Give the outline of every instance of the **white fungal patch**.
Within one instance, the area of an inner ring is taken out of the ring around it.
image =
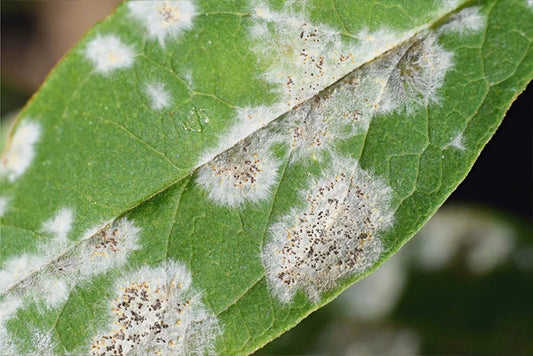
[[[43,230],[52,234],[60,241],[66,240],[68,234],[71,229],[74,218],[74,214],[72,209],[66,208],[61,208],[58,212],[54,217],[46,221],[43,225]]]
[[[276,12],[261,3],[255,5],[253,13],[253,23],[250,32],[254,44],[253,49],[261,60],[269,64],[268,70],[263,76],[267,81],[277,85],[287,108],[297,105],[310,98],[365,62],[372,59],[401,42],[407,34],[398,34],[386,29],[381,30],[371,33],[367,30],[361,31],[358,37],[358,42],[344,42],[339,31],[324,25],[312,24],[306,16],[299,14]]]
[[[216,317],[213,313],[207,310],[201,299],[201,294],[193,288],[191,275],[183,264],[170,261],[165,266],[153,267],[145,266],[117,281],[115,298],[112,302],[110,310],[112,319],[107,330],[94,337],[90,350],[93,355],[127,354],[200,355],[214,353],[214,342],[220,331]]]
[[[46,309],[58,308],[64,304],[75,286],[93,276],[125,264],[132,251],[139,249],[138,238],[140,231],[129,219],[123,218],[105,225],[104,229],[90,229],[79,241],[70,241],[67,237],[73,222],[73,214],[72,210],[64,208],[59,210],[57,214],[43,224],[42,230],[54,236],[50,240],[38,244],[36,253],[12,257],[4,263],[0,272],[0,307],[13,308],[5,311],[0,319],[0,338],[6,340],[6,346],[15,344],[6,331],[6,324],[16,313],[18,309],[28,307],[28,303],[35,302],[40,312],[43,305]],[[21,303],[6,302],[15,298]]]
[[[22,304],[22,300],[16,296],[7,297],[0,301],[0,355],[17,355],[16,347],[10,338],[10,334],[6,326],[7,322],[15,316],[17,311]]]
[[[31,347],[34,352],[31,354],[37,354],[42,355],[51,356],[55,355],[54,350],[58,343],[58,342],[52,340],[53,331],[43,332],[35,328],[32,328],[31,333],[31,339],[30,343]]]
[[[117,69],[128,68],[133,65],[135,53],[133,48],[123,43],[119,37],[113,34],[109,34],[104,36],[98,35],[89,42],[85,50],[85,54],[95,67],[96,71],[103,74],[107,74]]]
[[[439,29],[439,32],[450,32],[457,33],[461,35],[472,34],[470,33],[476,32],[484,28],[486,23],[486,16],[481,12],[481,8],[478,6],[474,6],[472,7],[468,7],[451,16],[449,20]]]
[[[269,144],[259,140],[253,141],[247,140],[224,152],[200,167],[196,180],[199,185],[208,192],[209,199],[220,205],[232,207],[237,207],[247,202],[257,202],[265,199],[271,194],[271,188],[278,178],[279,161],[269,152]]]
[[[350,275],[361,273],[378,258],[383,249],[378,234],[392,225],[393,217],[389,204],[391,189],[380,179],[361,169],[353,159],[341,157],[334,157],[330,165],[330,169],[324,177],[314,180],[303,194],[307,203],[303,208],[294,210],[270,228],[271,240],[264,249],[262,255],[268,283],[273,294],[285,303],[290,301],[298,289],[303,289],[312,302],[318,302],[322,293],[334,287],[342,279]]]
[[[131,15],[138,20],[142,22],[148,32],[149,38],[157,39],[163,47],[167,38],[175,38],[183,31],[192,28],[193,24],[193,20],[196,15],[196,9],[192,1],[187,0],[169,1],[158,1],[153,0],[149,1],[133,1],[128,4]]]
[[[7,198],[1,197],[0,198],[0,217],[3,217],[5,213],[7,210],[9,202]]]
[[[385,85],[383,80],[356,72],[319,94],[312,100],[300,105],[291,111],[276,125],[274,130],[279,131],[279,137],[284,137],[289,144],[292,151],[293,162],[306,156],[319,161],[326,152],[332,152],[337,139],[345,139],[364,132],[368,129],[371,119],[378,111]]]
[[[152,109],[158,111],[169,107],[171,103],[171,97],[169,92],[165,88],[163,84],[157,82],[146,84],[145,91],[146,95],[150,98],[150,104]]]
[[[43,293],[38,298],[45,302],[46,307],[51,308],[55,308],[59,307],[64,304],[67,300],[71,289],[65,280],[55,277],[48,277],[43,280],[38,282]]]
[[[128,258],[132,251],[139,250],[138,237],[141,230],[125,217],[112,222],[105,229],[95,232],[90,230],[80,251],[80,264],[84,267],[79,271],[85,275],[91,275],[98,274],[122,265],[126,263]]]
[[[443,85],[446,73],[453,65],[453,54],[439,45],[437,37],[430,33],[409,42],[374,65],[368,67],[368,75],[382,78],[385,86],[379,106],[379,112],[403,111],[401,110],[412,111],[421,106],[425,106],[440,101],[436,91]]]
[[[394,111],[414,111],[423,105],[438,101],[437,90],[442,86],[445,74],[452,64],[452,54],[439,47],[435,35],[427,34],[415,38],[390,52],[379,59],[351,73],[338,82],[322,91],[312,99],[295,107],[272,126],[277,136],[290,145],[293,162],[304,156],[317,160],[334,151],[336,140],[349,138],[367,131],[371,121],[375,115],[388,113]]]
[[[528,6],[532,11],[533,9],[533,0],[526,0],[526,2]]]
[[[3,268],[0,271],[0,294],[2,294],[14,285],[23,280],[27,279],[34,271],[36,266],[38,266],[43,262],[38,256],[34,256],[25,254],[20,256],[15,257],[8,260],[3,264]]]
[[[461,151],[465,150],[465,140],[463,134],[464,133],[458,133],[452,140],[450,143],[450,146],[455,148]]]
[[[33,161],[35,154],[35,145],[39,140],[41,133],[41,127],[39,123],[26,119],[24,119],[17,127],[6,150],[1,158],[0,165],[0,177],[5,176],[12,182],[14,181],[26,171]]]
[[[218,153],[231,149],[236,143],[241,141],[267,125],[274,118],[278,117],[284,113],[284,108],[279,105],[275,105],[271,106],[262,106],[241,108],[237,109],[236,122],[223,136],[216,148],[206,151],[201,158],[198,166],[203,165],[216,157]]]

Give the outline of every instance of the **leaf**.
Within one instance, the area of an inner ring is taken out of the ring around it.
[[[377,267],[409,239],[462,180],[512,102],[533,77],[533,12],[525,0],[480,2],[442,1],[416,3],[405,1],[286,2],[131,2],[122,4],[111,17],[94,28],[62,61],[21,113],[2,159],[2,240],[0,280],[0,336],[2,353],[122,353],[247,354],[261,347]]]

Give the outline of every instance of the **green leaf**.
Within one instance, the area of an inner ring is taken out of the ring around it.
[[[61,62],[19,116],[0,166],[1,180],[0,340],[2,353],[80,353],[247,354],[266,344],[380,265],[413,235],[461,181],[500,122],[508,106],[533,77],[533,11],[525,0],[447,1],[422,2],[402,1],[316,1],[311,2],[203,1],[126,2],[110,18],[95,27]]]

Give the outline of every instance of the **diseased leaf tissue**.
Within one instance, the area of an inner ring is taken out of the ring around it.
[[[415,7],[410,2],[388,2],[387,12],[379,12],[379,2],[218,2],[184,1],[131,1],[120,6],[115,15],[89,33],[57,69],[19,118],[0,164],[2,233],[0,269],[0,354],[59,353],[110,354],[246,354],[265,344],[372,270],[405,243],[459,183],[501,119],[509,104],[533,76],[531,45],[533,34],[532,3],[524,1],[435,1]],[[491,45],[506,42],[508,54]]]

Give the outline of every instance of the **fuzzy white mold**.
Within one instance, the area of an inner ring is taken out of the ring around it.
[[[80,273],[84,275],[95,275],[117,267],[126,263],[129,256],[133,251],[137,250],[141,247],[138,242],[139,238],[140,229],[133,224],[134,223],[126,218],[122,218],[112,222],[104,229],[94,232],[94,230],[88,232],[80,249],[79,248]]]
[[[471,34],[471,33],[479,31],[485,27],[486,23],[486,17],[481,11],[481,7],[477,6],[473,6],[471,7],[467,7],[451,16],[449,20],[442,26],[440,27],[439,32],[450,32],[457,33],[461,35]]]
[[[378,110],[382,92],[385,86],[384,81],[366,75],[360,75],[356,72],[316,96],[314,100],[310,100],[294,108],[273,126],[279,141],[283,140],[288,143],[292,152],[292,162],[304,157],[309,157],[316,160],[322,159],[325,153],[333,151],[334,145],[338,139],[345,139],[367,131],[372,118]]]
[[[382,180],[361,169],[353,159],[341,157],[334,157],[326,174],[322,177],[311,182],[309,188],[301,193],[307,204],[302,208],[293,210],[270,228],[271,239],[262,252],[262,257],[269,286],[273,294],[285,303],[291,301],[297,289],[303,289],[312,302],[318,302],[322,293],[336,286],[338,282],[347,276],[364,272],[379,256],[383,248],[378,234],[392,225],[393,217],[389,203],[391,190]]]
[[[8,208],[9,202],[9,200],[8,199],[4,197],[0,197],[0,217],[3,217]]]
[[[464,151],[465,149],[465,139],[462,131],[455,136],[454,137],[450,143],[449,146],[453,147],[461,151]]]
[[[253,134],[267,125],[272,121],[272,119],[281,116],[284,112],[284,107],[281,105],[274,105],[270,106],[264,106],[237,108],[235,123],[230,127],[228,131],[223,134],[217,146],[204,152],[200,158],[198,166],[201,166],[212,160],[220,153],[230,149],[236,144],[242,141],[247,137]]]
[[[140,230],[128,218],[122,218],[105,225],[104,229],[92,229],[76,242],[67,239],[73,220],[73,214],[72,210],[64,208],[59,210],[57,214],[43,224],[42,230],[53,235],[51,239],[38,245],[35,253],[12,257],[4,263],[0,272],[0,299],[2,308],[13,308],[5,311],[0,319],[0,336],[11,349],[17,344],[16,340],[12,340],[6,329],[6,324],[16,313],[18,309],[30,306],[34,301],[37,305],[37,310],[58,308],[65,303],[73,288],[78,284],[87,280],[92,276],[99,274],[126,263],[131,252],[139,248],[138,237]],[[18,299],[21,303],[6,303],[14,298]],[[53,352],[41,348],[40,352]]]
[[[150,101],[151,108],[156,111],[158,111],[167,108],[171,105],[171,98],[170,93],[166,90],[164,84],[157,82],[153,82],[146,85],[144,90]]]
[[[35,145],[38,141],[41,135],[41,127],[39,123],[26,119],[20,122],[13,135],[6,150],[1,158],[0,165],[0,176],[6,176],[9,181],[13,182],[25,172],[31,164],[35,155]]]
[[[268,69],[261,77],[276,86],[281,98],[275,105],[243,109],[238,110],[236,122],[220,140],[218,146],[204,153],[199,160],[199,167],[281,116],[288,116],[284,130],[277,127],[278,140],[290,141],[295,157],[310,155],[316,159],[320,158],[321,148],[330,148],[335,139],[349,137],[366,130],[373,116],[379,113],[404,110],[411,111],[417,109],[420,105],[438,101],[437,90],[442,86],[445,74],[452,65],[452,54],[440,47],[434,34],[415,35],[420,29],[400,33],[384,28],[372,32],[364,28],[352,40],[342,39],[340,32],[324,25],[313,25],[306,16],[291,10],[275,11],[260,1],[253,1],[251,7],[251,25],[249,29],[253,44],[253,49],[260,61],[266,63]],[[315,105],[309,101],[316,94],[323,104]],[[452,9],[438,9],[439,14]],[[322,93],[327,88],[327,94]]]
[[[5,355],[13,355],[17,354],[16,346],[11,339],[10,334],[6,326],[7,322],[14,317],[17,311],[22,304],[22,300],[17,296],[9,296],[3,299],[0,299],[0,354]]]
[[[232,207],[238,207],[247,202],[258,202],[269,197],[272,187],[278,178],[279,160],[275,158],[270,151],[268,143],[258,140],[246,140],[217,156],[199,168],[196,180],[199,185],[208,192],[209,199],[220,205]]]
[[[283,98],[282,101],[287,108],[300,104],[345,75],[358,66],[400,43],[403,36],[386,29],[371,33],[364,29],[358,37],[359,41],[345,42],[341,37],[340,31],[321,24],[315,25],[304,15],[295,13],[289,10],[285,12],[277,12],[270,9],[266,5],[256,2],[253,11],[253,24],[249,32],[254,42],[253,49],[263,61],[269,64],[268,71],[262,76],[270,83],[275,84]]]
[[[216,316],[205,307],[201,299],[201,294],[193,288],[191,274],[183,264],[169,260],[165,265],[154,267],[145,266],[119,279],[115,286],[115,298],[112,302],[110,310],[111,318],[107,329],[93,338],[90,350],[93,355],[124,354],[202,355],[214,353],[214,341],[221,331]]]
[[[437,92],[444,83],[445,75],[453,65],[453,54],[442,47],[438,42],[438,38],[433,33],[427,33],[409,42],[374,65],[369,66],[367,75],[382,78],[385,85],[379,107],[379,112],[404,111],[410,112],[432,103],[439,103],[439,97]]]
[[[157,1],[153,0],[149,1],[144,1],[131,1],[128,5],[131,15],[142,23],[148,32],[148,38],[157,39],[163,47],[167,38],[176,38],[182,32],[193,27],[193,20],[196,15],[196,8],[192,1],[187,0],[169,1]]]
[[[132,46],[124,44],[118,36],[113,34],[103,35],[105,36],[98,35],[87,43],[85,50],[86,57],[92,62],[95,67],[95,71],[104,74],[108,74],[115,70],[123,68],[128,68],[133,65],[135,57],[135,52]]]
[[[62,241],[66,240],[67,236],[71,229],[74,219],[74,213],[72,209],[66,208],[61,208],[54,217],[46,221],[43,225],[43,230],[54,235],[56,239]]]
[[[31,333],[31,337],[30,341],[32,352],[31,354],[36,354],[44,356],[53,356],[57,354],[53,351],[59,342],[52,340],[53,331],[43,332],[35,328],[32,328]]]
[[[293,162],[303,157],[311,158],[317,160],[321,159],[334,151],[336,140],[348,138],[366,132],[374,116],[395,111],[406,111],[411,112],[439,99],[437,91],[443,84],[446,73],[452,65],[452,54],[446,51],[438,44],[435,35],[425,33],[392,50],[381,58],[351,73],[338,82],[322,91],[311,100],[297,106],[286,114],[272,126],[272,132],[291,146]]]

